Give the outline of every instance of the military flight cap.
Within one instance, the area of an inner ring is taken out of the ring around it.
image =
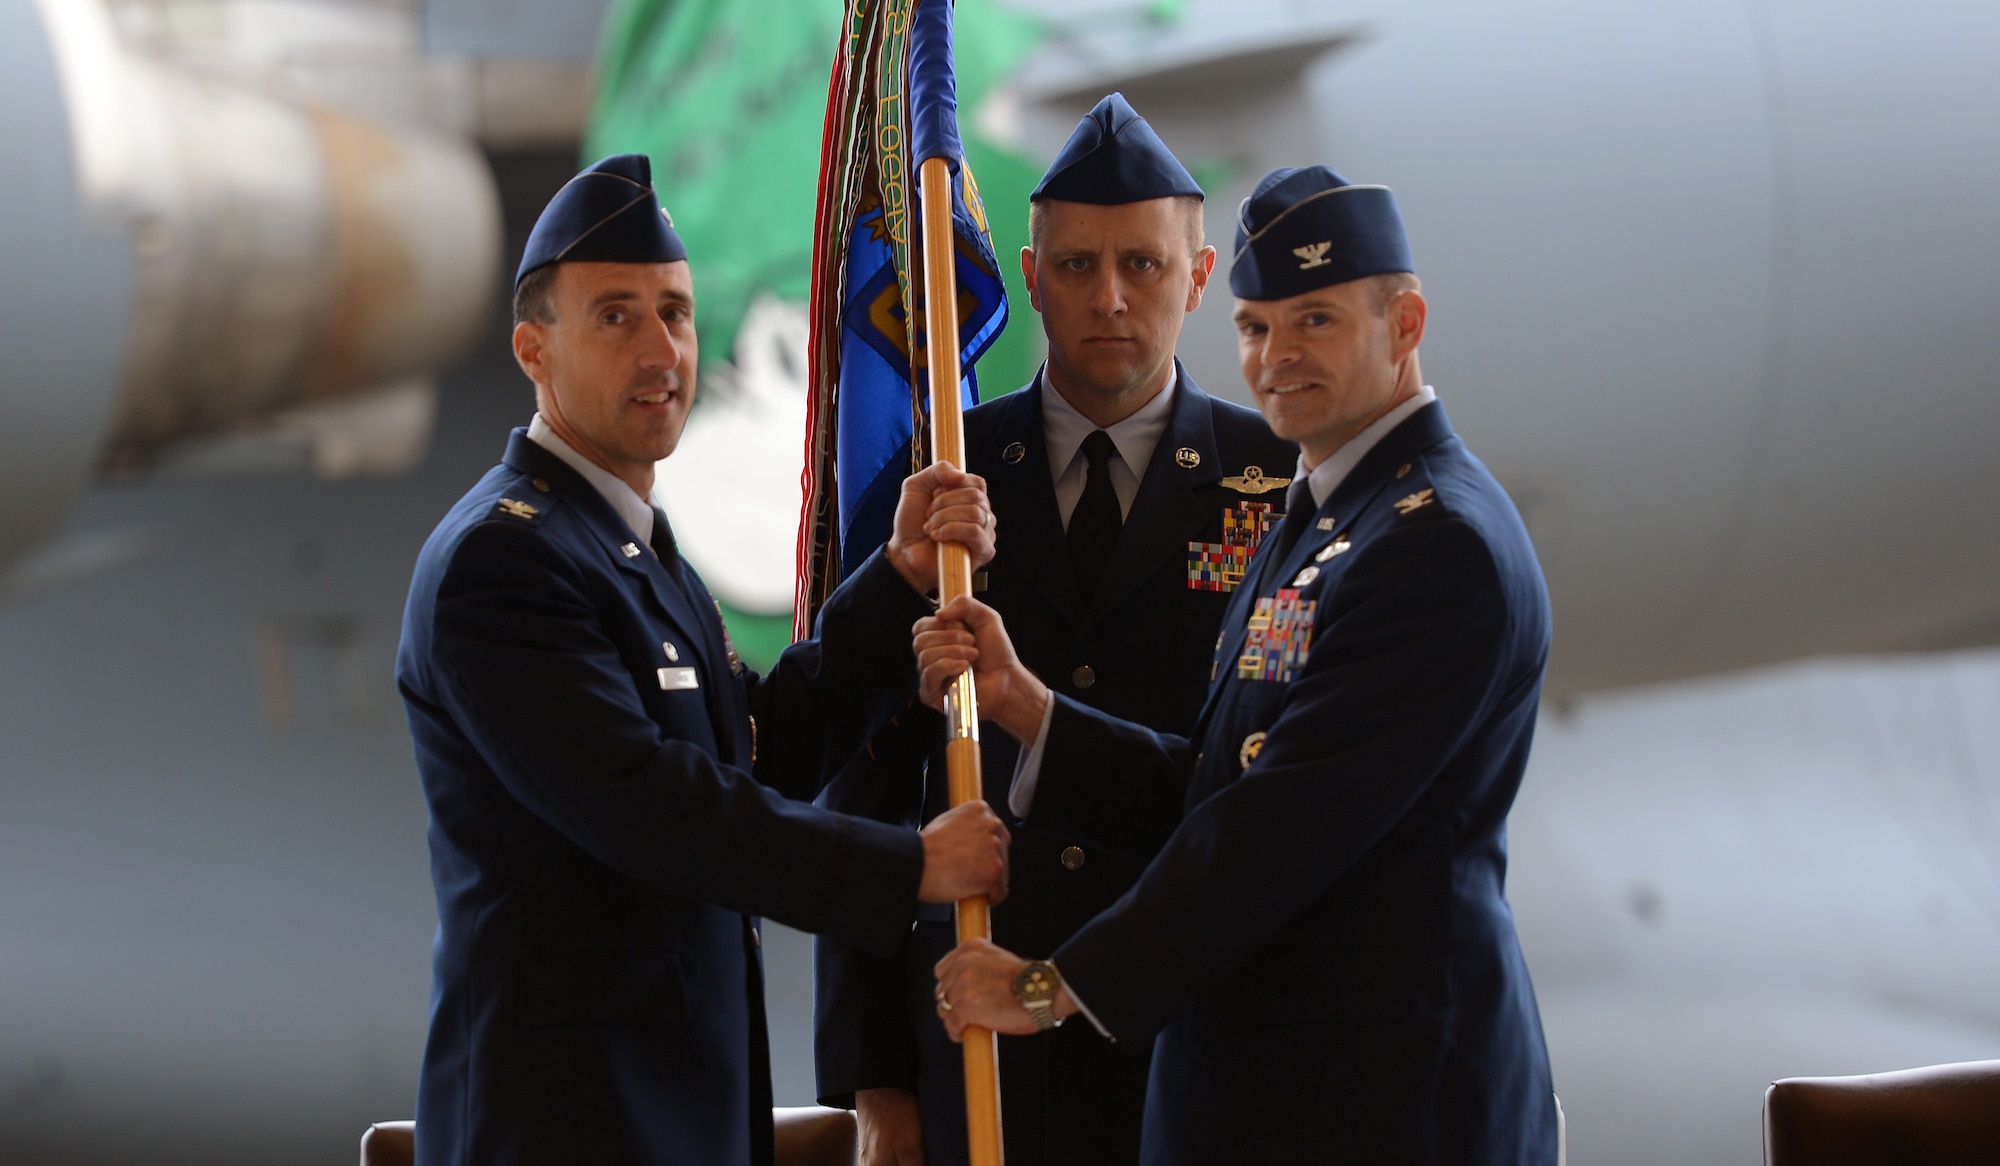
[[[1379,274],[1415,271],[1409,245],[1394,195],[1386,186],[1354,184],[1328,167],[1318,165],[1299,168],[1279,168],[1266,175],[1239,208],[1230,289],[1245,300],[1280,300],[1332,285]]]
[[[516,277],[515,284],[537,269],[559,262],[659,263],[686,260],[687,251],[665,210],[659,204],[650,173],[650,162],[643,153],[608,156],[575,176],[551,199],[532,229]]]
[[[1074,131],[1030,196],[1032,202],[1046,199],[1100,205],[1116,205],[1175,196],[1204,197],[1200,187],[1154,131],[1119,93],[1113,93],[1100,100]]]

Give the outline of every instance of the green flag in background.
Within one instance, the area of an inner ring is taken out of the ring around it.
[[[658,190],[691,254],[702,356],[700,394],[679,450],[659,467],[657,493],[672,515],[681,547],[722,602],[739,652],[755,667],[766,667],[789,640],[805,434],[807,315],[820,145],[830,67],[841,31],[842,5],[835,0],[618,0],[607,17],[599,67],[599,88],[583,153],[587,161],[622,151],[650,155]],[[987,0],[957,0],[956,72],[967,158],[978,175],[996,250],[1015,303],[1028,302],[1013,258],[1026,243],[1027,198],[1042,166],[983,140],[976,127],[979,104],[1044,38],[1038,25]],[[981,360],[981,387],[988,397],[1024,384],[1040,358],[1041,334],[1023,315]]]

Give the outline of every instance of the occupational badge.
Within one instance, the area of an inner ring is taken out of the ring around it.
[[[1293,587],[1297,588],[1306,586],[1313,582],[1319,575],[1321,569],[1316,565],[1308,564],[1298,574],[1293,581]]]
[[[1220,484],[1225,488],[1244,494],[1259,495],[1288,486],[1292,479],[1277,477],[1267,477],[1260,466],[1250,465],[1245,467],[1240,476],[1230,476],[1222,478]]]
[[[1188,588],[1198,590],[1232,592],[1241,581],[1262,538],[1282,515],[1274,514],[1270,503],[1239,502],[1222,513],[1222,543],[1188,542]]]
[[[1237,663],[1237,679],[1290,682],[1297,668],[1304,663],[1311,646],[1316,601],[1301,599],[1297,588],[1284,588],[1271,597],[1259,597],[1248,620],[1245,641]]]
[[[1342,535],[1316,553],[1313,560],[1317,563],[1324,563],[1351,549],[1351,542],[1346,535]]]
[[[1242,769],[1247,770],[1259,754],[1267,736],[1265,731],[1260,730],[1252,733],[1246,737],[1239,750],[1239,761]]]

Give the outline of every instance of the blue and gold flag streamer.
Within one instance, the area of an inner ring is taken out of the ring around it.
[[[978,191],[956,136],[948,0],[849,0],[842,49],[833,67],[823,139],[812,290],[811,394],[796,633],[807,635],[819,605],[841,579],[888,538],[902,478],[927,462],[921,246],[916,229],[916,139],[953,162],[955,259],[963,404],[978,400],[974,363],[999,335],[1007,319],[1006,296]],[[912,82],[913,58],[921,74]]]

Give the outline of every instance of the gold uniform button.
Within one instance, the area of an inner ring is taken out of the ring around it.
[[[1087,665],[1082,665],[1073,670],[1071,678],[1075,687],[1082,690],[1087,690],[1095,684],[1095,675],[1093,669]]]
[[[1413,466],[1411,463],[1406,463],[1399,467],[1395,474],[1396,479],[1401,479],[1406,477],[1412,472]]]
[[[531,484],[534,489],[539,492],[545,493],[549,492],[550,487],[546,479],[537,477],[531,480]]]
[[[1072,845],[1067,847],[1061,852],[1060,861],[1063,867],[1072,871],[1078,870],[1085,864],[1086,855],[1082,848]]]

